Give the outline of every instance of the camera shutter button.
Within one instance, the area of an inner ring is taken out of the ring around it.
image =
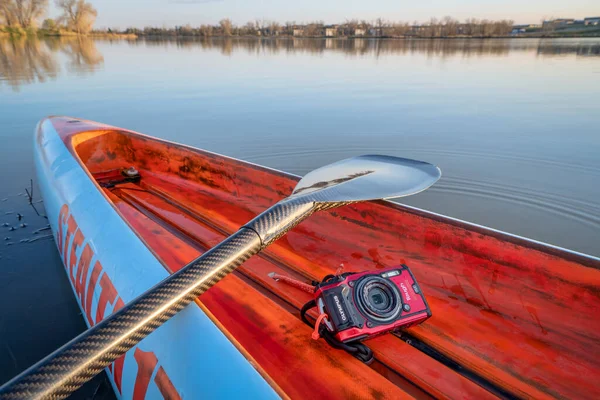
[[[403,306],[403,310],[407,312],[410,311],[411,308],[409,304],[404,304]]]

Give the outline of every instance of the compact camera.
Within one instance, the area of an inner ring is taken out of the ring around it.
[[[317,286],[315,292],[315,301],[320,314],[326,314],[328,318],[324,320],[328,330],[341,342],[346,343],[367,339],[399,328],[405,328],[423,322],[432,315],[429,307],[412,273],[406,265],[402,265],[375,272],[347,273],[333,277]]]

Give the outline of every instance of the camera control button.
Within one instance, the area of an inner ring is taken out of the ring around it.
[[[415,293],[418,294],[420,293],[419,287],[415,284],[413,284],[412,287]]]
[[[409,310],[410,312],[411,307],[409,306],[411,305],[405,304],[403,306],[404,311],[408,312]]]

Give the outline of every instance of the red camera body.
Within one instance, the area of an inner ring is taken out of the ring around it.
[[[432,315],[426,300],[409,268],[405,264],[376,272],[350,273],[343,274],[318,285],[315,294],[315,301],[320,313],[325,313],[328,317],[325,321],[328,330],[332,332],[337,340],[345,343],[364,340],[400,328],[405,328],[423,322]]]

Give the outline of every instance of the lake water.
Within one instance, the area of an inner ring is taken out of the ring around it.
[[[4,41],[0,40],[0,253],[0,383],[7,380],[85,328],[52,239],[45,220],[30,206],[25,190],[34,174],[31,143],[36,122],[45,116],[62,114],[108,123],[302,175],[319,166],[356,154],[381,153],[424,160],[441,166],[444,178],[428,191],[401,201],[407,204],[600,257],[600,43],[600,39],[510,40],[263,40],[250,39],[197,41],[94,41],[89,39]],[[77,394],[79,398],[112,398],[104,377],[99,377]],[[43,207],[34,184],[34,205],[43,216]]]

